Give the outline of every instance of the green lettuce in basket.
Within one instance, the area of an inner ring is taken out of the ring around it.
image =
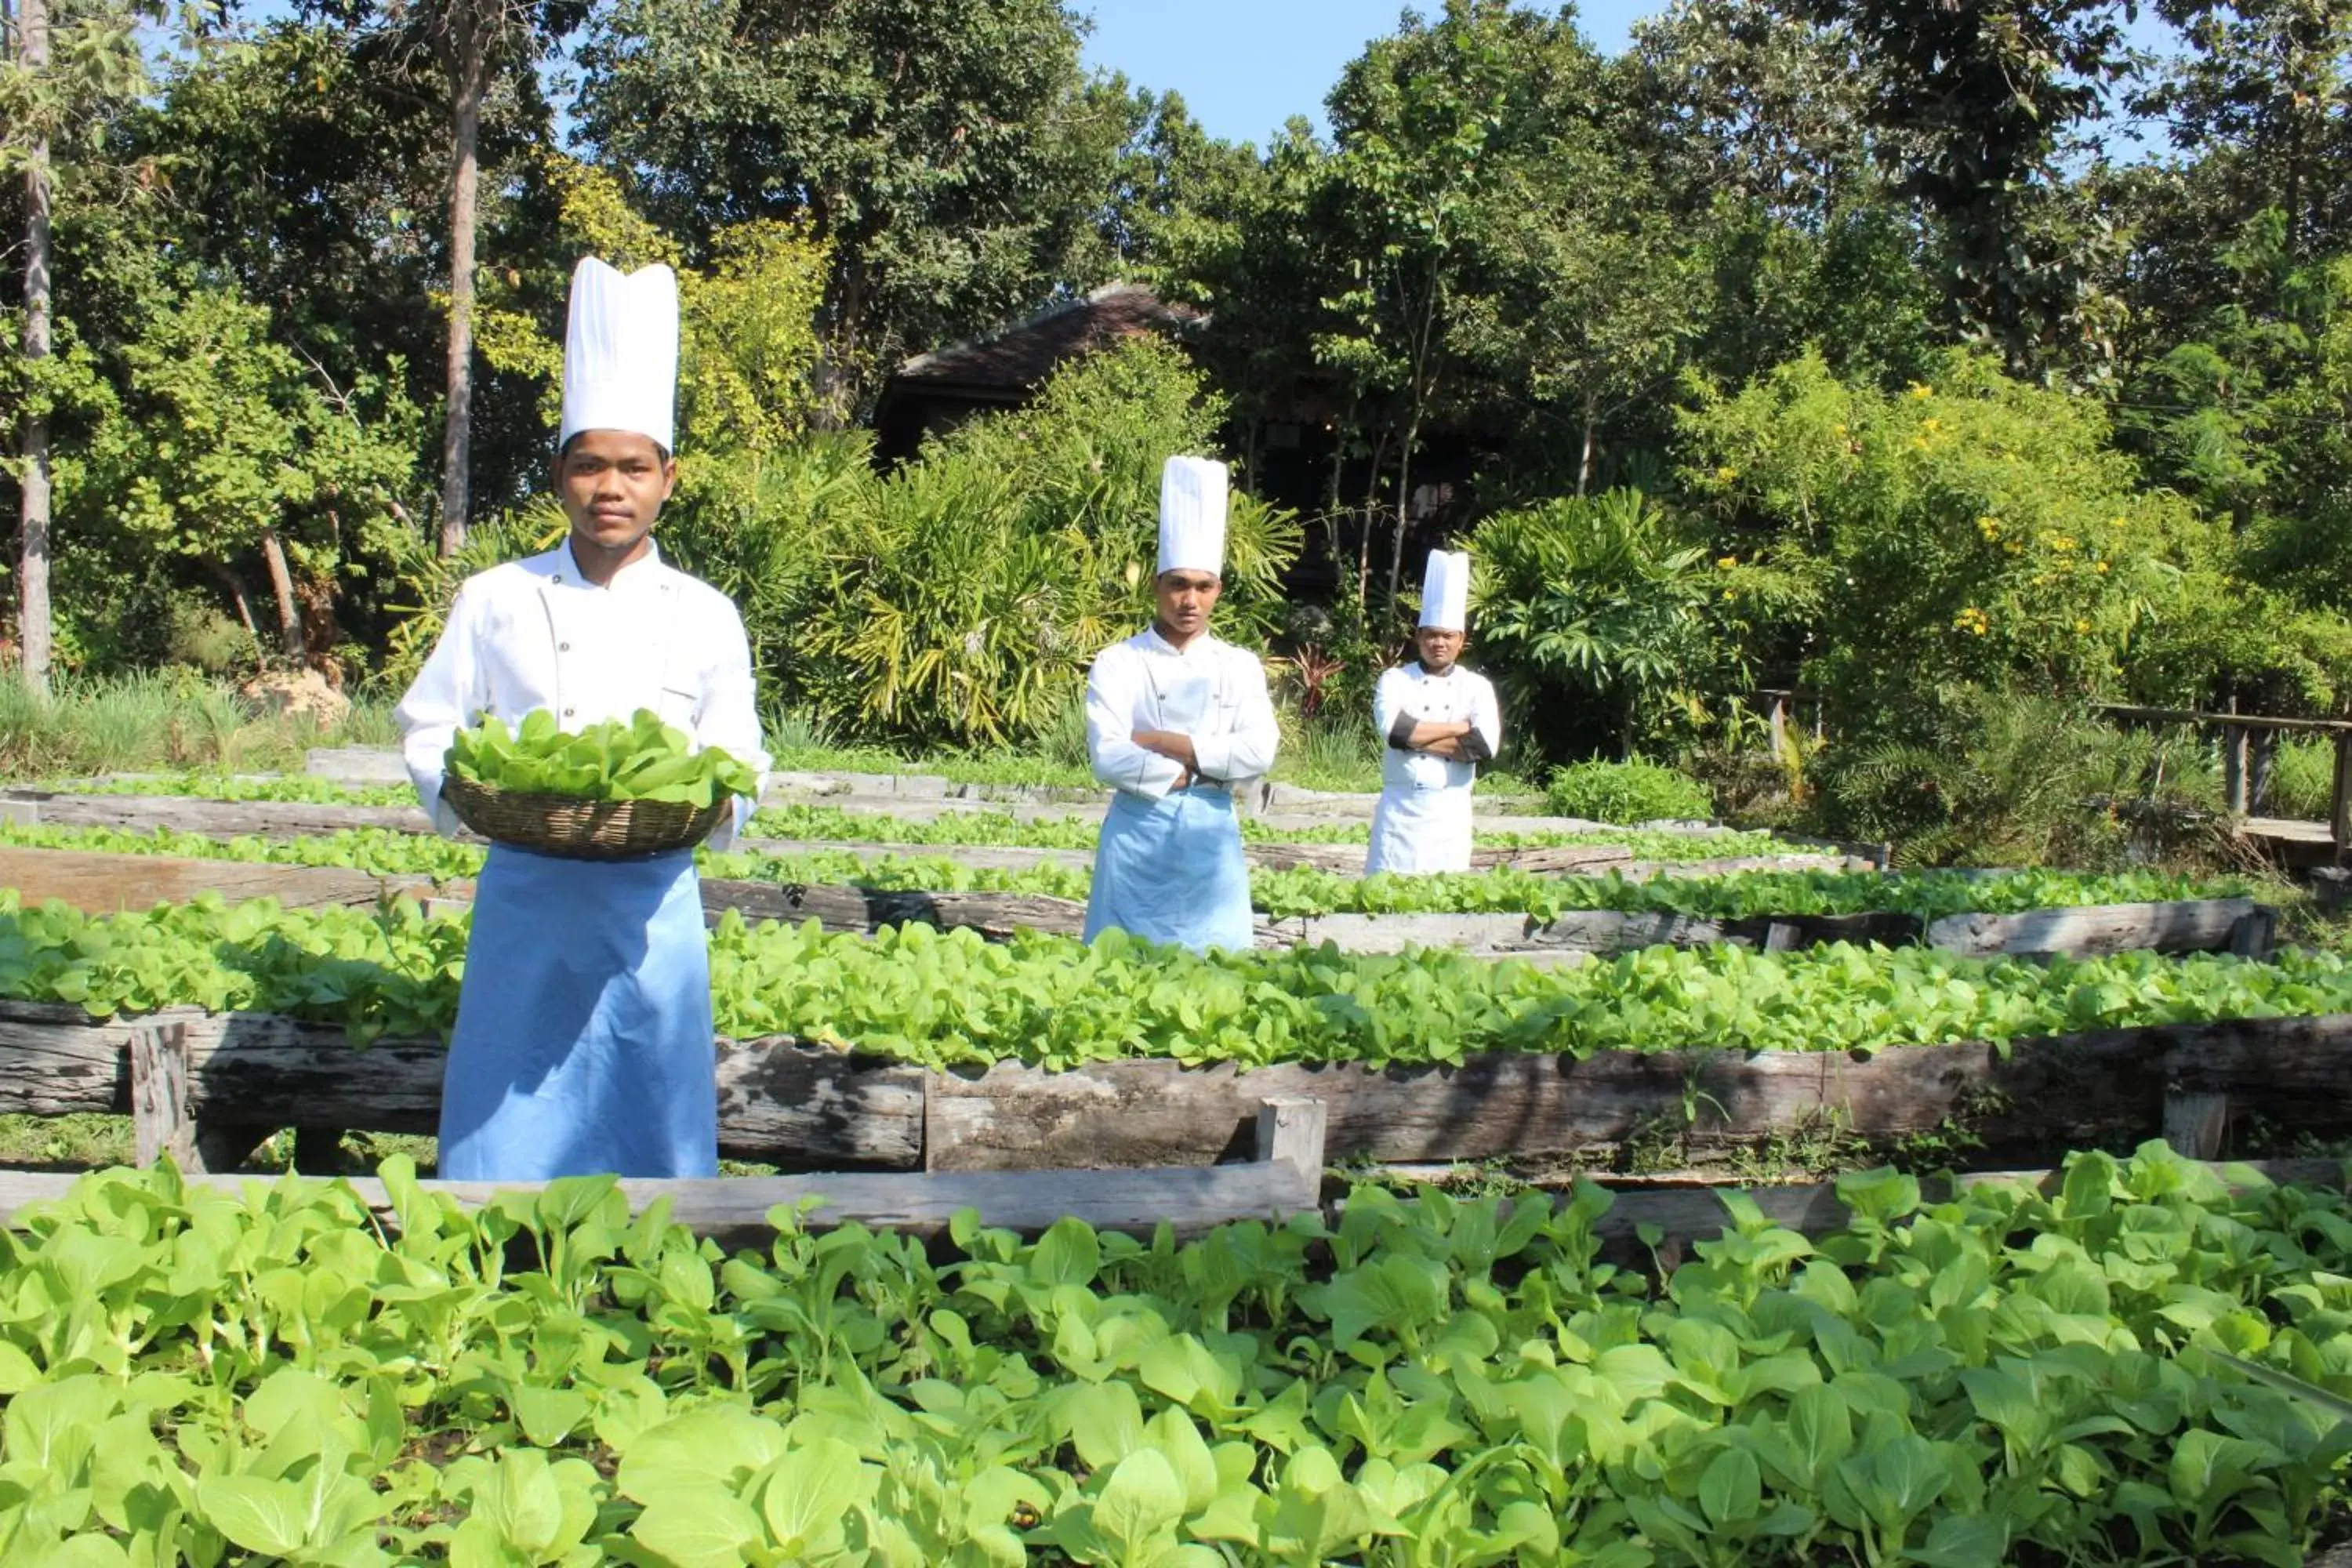
[[[477,728],[457,731],[444,763],[448,773],[511,793],[545,794],[608,801],[644,800],[708,807],[729,795],[754,794],[758,780],[754,769],[718,747],[693,752],[684,732],[664,724],[651,710],[639,709],[627,723],[609,719],[578,734],[561,731],[551,712],[533,710],[514,731],[494,715],[484,713]]]

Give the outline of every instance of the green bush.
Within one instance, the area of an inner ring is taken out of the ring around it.
[[[1706,786],[1676,770],[1638,758],[1624,762],[1591,761],[1560,768],[1552,773],[1546,791],[1548,804],[1554,814],[1616,824],[1632,824],[1652,820],[1708,818],[1714,806]]]
[[[184,598],[174,599],[168,609],[165,634],[166,656],[171,662],[189,666],[215,677],[248,671],[258,662],[259,649],[254,636],[242,624],[215,606]]]
[[[2252,804],[2254,815],[2326,821],[2333,805],[2335,747],[2326,738],[2280,735],[2263,798]]]
[[[1600,746],[1626,750],[1649,742],[1680,743],[1704,726],[1714,704],[1755,684],[1746,644],[1758,616],[1787,616],[1811,603],[1811,587],[1790,573],[1717,554],[1693,523],[1664,510],[1638,489],[1618,489],[1596,497],[1559,498],[1489,516],[1469,538],[1479,568],[1473,619],[1481,658],[1514,698],[1515,721],[1543,752],[1571,755]]]
[[[2210,751],[2186,731],[2118,729],[2084,704],[1961,688],[1937,694],[1932,727],[1920,740],[1884,742],[1826,751],[1820,770],[1822,828],[1839,837],[1894,843],[1896,863],[1907,866],[2042,866],[2105,870],[2142,859],[2194,854],[2209,838],[2219,792]]]
[[[2006,377],[1990,358],[1953,350],[1927,381],[1896,392],[1839,382],[1814,354],[1781,366],[1730,398],[1710,398],[1685,418],[1686,480],[1736,533],[1759,538],[1777,561],[1821,586],[1819,602],[1803,618],[1801,684],[1824,694],[1847,725],[1883,714],[1882,730],[1916,740],[1925,727],[1908,721],[1940,689],[1958,685],[2058,694],[2119,692],[2147,638],[2195,615],[2225,615],[2230,590],[2215,577],[2231,550],[2227,522],[2200,517],[2176,495],[2146,489],[2133,462],[2112,445],[2106,414],[2098,400]]]

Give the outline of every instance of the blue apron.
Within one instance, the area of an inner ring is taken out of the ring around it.
[[[1107,929],[1118,928],[1139,937],[1202,952],[1213,946],[1239,951],[1253,945],[1255,929],[1242,840],[1229,790],[1202,785],[1153,800],[1123,790],[1115,794],[1102,827],[1094,864],[1084,936],[1089,941]]]
[[[586,862],[494,844],[478,881],[457,1017],[446,1071],[440,1121],[439,1175],[447,1179],[520,1181],[605,1172],[632,1176],[713,1176],[717,1169],[714,1032],[704,916],[691,849],[618,862]]]

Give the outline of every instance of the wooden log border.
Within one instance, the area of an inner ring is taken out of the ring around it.
[[[731,1246],[762,1246],[775,1234],[768,1214],[815,1198],[803,1223],[819,1230],[854,1223],[933,1237],[946,1236],[957,1213],[976,1209],[982,1224],[1035,1236],[1064,1217],[1076,1217],[1098,1229],[1149,1235],[1164,1223],[1183,1238],[1244,1218],[1275,1222],[1318,1208],[1324,1160],[1320,1108],[1309,1102],[1279,1098],[1261,1102],[1257,1114],[1262,1131],[1249,1159],[1238,1164],[1169,1170],[1038,1171],[946,1174],[925,1173],[832,1173],[798,1176],[619,1180],[633,1213],[667,1199],[676,1222]],[[62,1198],[83,1173],[0,1172],[0,1224],[21,1224],[26,1207]],[[419,1184],[475,1209],[502,1193],[541,1191],[542,1183],[427,1182]],[[339,1176],[369,1206],[380,1225],[396,1232],[401,1216],[380,1179]],[[266,1189],[268,1177],[187,1171],[183,1175],[191,1184],[229,1191]]]
[[[1195,1169],[936,1174],[850,1173],[706,1179],[623,1179],[615,1183],[635,1213],[667,1199],[673,1221],[729,1246],[763,1247],[775,1233],[768,1213],[816,1198],[800,1222],[808,1229],[829,1229],[853,1223],[933,1238],[945,1236],[956,1213],[974,1208],[982,1224],[1035,1236],[1062,1218],[1077,1217],[1098,1230],[1148,1236],[1165,1223],[1181,1238],[1244,1218],[1273,1221],[1311,1211],[1334,1223],[1345,1202],[1323,1203],[1318,1182],[1301,1182],[1291,1159],[1263,1148],[1250,1163]],[[1813,1237],[1844,1227],[1849,1217],[1833,1182],[1798,1185],[1617,1192],[1592,1232],[1608,1251],[1622,1258],[1650,1250],[1640,1234],[1648,1227],[1660,1235],[1655,1258],[1668,1268],[1679,1265],[1686,1242],[1719,1235],[1729,1219],[1723,1194],[1743,1192],[1772,1223]],[[2342,1189],[2347,1184],[2341,1161],[2294,1160],[2206,1165],[2232,1190],[2286,1185]],[[0,1225],[23,1225],[38,1206],[62,1199],[87,1173],[0,1172]],[[2063,1171],[1982,1172],[1922,1182],[1923,1199],[1941,1202],[1956,1189],[2010,1184],[2054,1194],[2063,1183]],[[535,1194],[545,1184],[427,1181],[418,1185],[476,1209],[501,1194]],[[397,1233],[402,1217],[379,1179],[334,1177],[355,1193],[383,1230]],[[259,1193],[289,1178],[183,1173],[190,1185],[230,1192]]]
[[[722,1152],[795,1170],[993,1170],[1206,1165],[1243,1156],[1254,1145],[1258,1108],[1269,1097],[1320,1100],[1332,1156],[1387,1163],[1599,1157],[1664,1131],[1691,1148],[1730,1147],[1827,1122],[1871,1141],[1964,1130],[1991,1155],[2134,1142],[2191,1127],[2200,1148],[2251,1116],[2284,1135],[2352,1131],[2352,1014],[2147,1027],[1989,1043],[1890,1047],[1871,1054],[1717,1049],[1563,1056],[1491,1052],[1452,1067],[1278,1066],[1249,1071],[1149,1058],[1106,1062],[1055,1072],[1003,1062],[983,1070],[940,1072],[778,1038],[719,1044],[719,1133]],[[270,1016],[173,1010],[138,1020],[91,1020],[68,1006],[0,1003],[0,1112],[133,1111],[135,1095],[147,1103],[154,1147],[193,1135],[200,1150],[228,1149],[236,1132],[298,1124],[406,1133],[435,1128],[446,1052],[438,1041],[383,1040],[355,1051],[337,1028]],[[144,1083],[177,1074],[176,1118]],[[131,1042],[142,1031],[152,1037],[134,1084]],[[153,1066],[164,1050],[178,1054],[176,1069]]]

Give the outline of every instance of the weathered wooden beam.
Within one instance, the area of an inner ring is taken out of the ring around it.
[[[0,1001],[0,1112],[52,1115],[131,1110],[128,1044],[132,1031],[165,1020],[180,1027],[185,1061],[185,1101],[207,1169],[232,1168],[268,1132],[293,1124],[389,1132],[433,1132],[436,1128],[446,1049],[438,1040],[383,1039],[356,1050],[338,1027],[268,1015],[174,1009],[144,1021],[92,1020],[71,1007]],[[721,1041],[717,1044],[720,1148],[727,1155],[803,1169],[861,1167],[911,1169],[921,1165],[925,1075],[919,1068],[780,1040]]]
[[[1255,1160],[1286,1165],[1297,1176],[1302,1191],[1318,1191],[1324,1168],[1328,1122],[1327,1109],[1320,1100],[1292,1096],[1261,1100],[1257,1114]]]
[[[1388,1163],[1606,1154],[1643,1136],[1671,1135],[1697,1149],[1728,1147],[1831,1120],[1859,1136],[1882,1140],[1962,1126],[1991,1151],[2022,1152],[2150,1138],[2161,1130],[2165,1086],[2224,1094],[2241,1113],[2259,1113],[2289,1132],[2352,1130],[2352,1015],[2100,1032],[2011,1042],[1887,1047],[1864,1058],[1840,1052],[1601,1052],[1582,1059],[1527,1053],[1489,1053],[1449,1068],[1378,1068],[1360,1064],[1186,1068],[1162,1059],[1103,1062],[1054,1073],[1013,1063],[933,1077],[926,1108],[927,1158],[933,1169],[1005,1169],[1050,1164],[1201,1164],[1244,1152],[1259,1100],[1294,1093],[1326,1101],[1331,1154]]]
[[[1611,954],[1657,945],[1696,947],[1721,943],[1764,947],[1777,929],[1783,949],[1838,942],[1897,945],[1917,942],[1922,927],[1916,916],[1889,910],[1827,916],[1759,916],[1721,921],[1671,912],[1565,911],[1548,922],[1517,914],[1339,914],[1267,919],[1257,927],[1260,945],[1312,945],[1328,942],[1348,952],[1391,952],[1412,946],[1456,948],[1488,954],[1575,952]]]
[[[2010,914],[1966,913],[1944,917],[1929,924],[1925,937],[1930,946],[1969,956],[2009,954],[2062,954],[2079,957],[2146,950],[2174,953],[2228,950],[2239,922],[2257,908],[2252,899],[2231,898],[2045,909]]]
[[[28,906],[56,899],[93,914],[145,910],[159,903],[180,903],[214,892],[232,902],[268,897],[288,907],[372,906],[385,898],[430,895],[436,890],[430,878],[385,877],[338,868],[250,863],[199,858],[0,846],[0,885],[16,889]]]
[[[327,834],[357,827],[380,827],[421,835],[432,832],[430,821],[414,805],[392,807],[292,802],[228,802],[178,795],[76,795],[17,789],[5,792],[5,798],[32,805],[34,820],[46,826],[106,827],[149,833],[159,827],[215,837],[251,834],[279,839]]]
[[[2289,718],[2226,712],[2148,707],[2116,703],[2098,704],[2102,710],[2120,718],[2147,721],[2238,726],[2257,731],[2318,732],[2341,734],[2352,732],[2352,720]]]
[[[1076,1218],[1098,1229],[1148,1236],[1164,1223],[1180,1237],[1192,1237],[1244,1218],[1275,1222],[1316,1208],[1320,1194],[1286,1161],[1196,1169],[984,1173],[941,1176],[918,1173],[832,1173],[797,1176],[621,1180],[617,1184],[635,1212],[667,1198],[672,1221],[730,1246],[761,1246],[775,1235],[768,1214],[814,1197],[821,1200],[803,1222],[817,1230],[855,1224],[930,1237],[946,1235],[955,1214],[975,1209],[982,1224],[1034,1236],[1063,1218]],[[60,1200],[81,1177],[73,1173],[0,1171],[0,1223],[20,1223],[27,1206]],[[539,1191],[544,1184],[426,1181],[419,1184],[472,1209],[502,1193]],[[400,1216],[376,1178],[342,1177],[388,1229],[397,1230]],[[234,1192],[266,1190],[271,1179],[250,1175],[191,1173],[190,1184]]]
[[[770,920],[794,922],[815,919],[825,930],[864,933],[887,925],[926,924],[945,929],[970,928],[993,939],[1008,938],[1019,930],[1076,936],[1083,931],[1086,905],[1081,901],[1039,895],[887,891],[840,886],[816,886],[712,879],[702,881],[701,891],[706,915],[713,919],[730,910],[751,921]]]
[[[2181,1154],[2193,1159],[2210,1160],[2218,1155],[2223,1143],[2230,1103],[2226,1094],[2189,1091],[2171,1091],[2164,1096],[2162,1135],[2167,1144]]]
[[[2348,847],[2352,849],[2352,728],[2336,731],[2329,827],[2331,844],[2340,864]]]
[[[2279,911],[2272,906],[2259,905],[2241,919],[2232,929],[2228,950],[2233,956],[2258,961],[2267,961],[2275,954]]]
[[[134,1162],[142,1168],[167,1155],[184,1170],[205,1170],[195,1142],[194,1119],[188,1108],[184,1022],[161,1019],[128,1031],[128,1068],[131,1091]]]
[[[1324,1100],[1330,1153],[1391,1162],[1603,1155],[1642,1137],[1670,1136],[1696,1150],[1728,1147],[1827,1121],[1873,1140],[1962,1127],[1990,1150],[2019,1152],[2145,1139],[2163,1127],[2165,1093],[2210,1093],[2290,1134],[2341,1135],[2352,1123],[2352,1014],[2120,1030],[2013,1042],[1889,1047],[1864,1058],[1839,1052],[1602,1052],[1586,1058],[1507,1052],[1473,1057],[1452,1068],[1381,1068],[1355,1063],[1189,1068],[1167,1060],[1114,1060],[1053,1073],[1012,1063],[943,1074],[783,1041],[721,1042],[718,1066],[721,1147],[729,1154],[800,1168],[980,1170],[1048,1167],[1201,1165],[1250,1155],[1261,1100],[1294,1095]],[[437,1042],[384,1041],[354,1052],[336,1029],[263,1016],[182,1014],[188,1112],[203,1132],[218,1125],[247,1136],[295,1122],[388,1131],[433,1130],[445,1055]],[[0,1110],[129,1110],[128,1023],[95,1024],[66,1009],[0,1004]]]

